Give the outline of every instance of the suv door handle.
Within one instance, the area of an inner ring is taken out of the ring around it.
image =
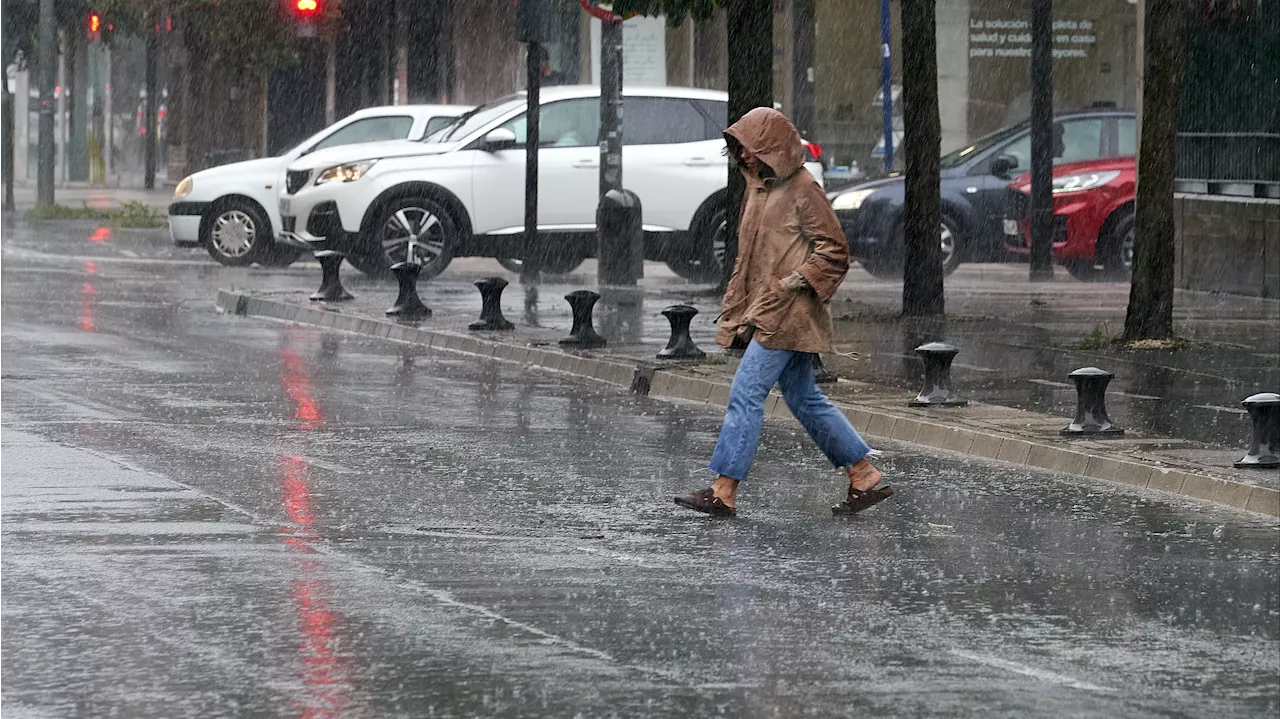
[[[599,160],[579,160],[571,163],[572,167],[584,169],[598,169],[599,165]]]
[[[685,159],[684,164],[687,166],[708,166],[713,164],[712,161],[704,157],[692,157]]]

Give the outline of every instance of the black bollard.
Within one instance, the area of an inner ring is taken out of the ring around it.
[[[1252,421],[1252,441],[1247,454],[1233,465],[1237,468],[1280,468],[1280,394],[1272,393],[1259,393],[1242,400],[1242,405],[1246,408]]]
[[[477,331],[488,330],[511,330],[515,327],[513,323],[504,318],[501,308],[501,297],[504,290],[509,284],[506,280],[496,277],[491,277],[475,282],[482,296],[482,308],[479,321],[471,324],[468,329]]]
[[[819,354],[814,353],[812,363],[812,367],[815,383],[820,384],[830,384],[838,382],[838,376],[833,372],[826,368],[824,363]]]
[[[1106,389],[1114,374],[1095,367],[1086,367],[1071,372],[1068,376],[1074,383],[1077,389],[1077,409],[1074,421],[1067,427],[1061,430],[1062,436],[1087,436],[1096,438],[1117,437],[1124,434],[1124,430],[1113,425],[1107,413],[1105,402]]]
[[[319,250],[314,253],[322,268],[322,282],[318,291],[310,296],[311,300],[316,301],[333,302],[348,301],[355,298],[341,285],[339,269],[345,258],[345,254],[331,250]]]
[[[569,336],[560,340],[559,345],[587,348],[606,346],[606,340],[595,331],[592,315],[594,306],[601,296],[597,293],[587,290],[577,290],[565,296],[571,307],[573,316],[573,325]]]
[[[388,316],[392,316],[402,319],[421,319],[431,317],[432,311],[423,304],[417,293],[416,284],[420,268],[415,262],[399,262],[392,265],[391,270],[395,275],[399,284],[399,292],[395,304],[385,312]]]
[[[945,407],[966,406],[968,401],[957,397],[952,387],[950,373],[952,361],[959,351],[956,347],[941,342],[932,342],[916,347],[915,352],[923,359],[925,372],[923,388],[914,400],[908,401],[908,406],[917,407],[941,406]]]
[[[674,305],[663,310],[661,314],[667,318],[671,327],[671,335],[666,347],[656,355],[661,359],[702,359],[706,357],[706,353],[695,344],[690,334],[690,328],[693,317],[698,314],[698,309],[688,305]]]

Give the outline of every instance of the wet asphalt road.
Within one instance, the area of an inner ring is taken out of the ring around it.
[[[826,507],[840,496],[841,482],[791,422],[770,423],[736,522],[680,513],[668,497],[709,481],[702,469],[720,420],[703,409],[656,402],[553,373],[213,314],[213,289],[315,271],[233,271],[123,232],[86,244],[91,230],[18,227],[6,231],[3,265],[3,716],[595,717],[618,716],[1118,717],[1274,716],[1280,708],[1280,554],[1275,521],[1178,498],[884,445],[895,499],[851,521],[833,521]]]

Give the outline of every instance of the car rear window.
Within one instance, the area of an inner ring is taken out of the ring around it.
[[[623,122],[623,142],[627,145],[644,145],[689,143],[718,138],[720,133],[709,134],[709,118],[687,99],[679,98],[629,97],[624,101]]]

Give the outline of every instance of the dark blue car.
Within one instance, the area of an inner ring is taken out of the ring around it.
[[[1006,215],[1007,188],[1014,177],[1030,169],[1030,127],[1026,122],[994,132],[941,158],[942,244],[944,271],[949,274],[965,260],[984,261],[1003,259],[1003,221]],[[872,276],[890,279],[902,277],[903,268],[902,218],[904,201],[904,180],[897,172],[887,178],[845,188],[828,195],[843,228],[851,253]],[[1055,164],[1135,155],[1136,125],[1134,112],[1112,109],[1096,109],[1059,114],[1055,119]]]

